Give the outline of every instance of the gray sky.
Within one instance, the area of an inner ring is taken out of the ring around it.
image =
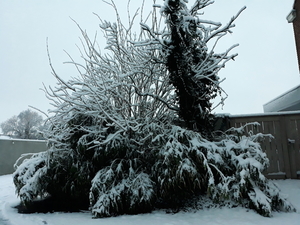
[[[77,75],[76,70],[70,65],[62,63],[70,60],[64,50],[80,61],[79,54],[76,44],[80,45],[80,32],[70,17],[77,21],[81,27],[87,30],[91,37],[98,31],[98,42],[105,44],[98,28],[98,19],[93,13],[97,13],[101,18],[112,21],[114,20],[114,12],[108,5],[99,0],[29,0],[25,1],[19,0],[0,0],[0,123],[28,108],[31,105],[46,112],[51,107],[48,100],[40,89],[43,83],[47,86],[55,86],[56,80],[52,75],[48,62],[46,47],[46,38],[48,38],[50,52],[53,65],[60,76],[66,80]],[[227,78],[221,86],[229,95],[224,107],[214,110],[218,113],[243,114],[264,112],[262,105],[299,84],[299,76],[292,24],[287,23],[286,16],[291,11],[294,0],[215,0],[214,4],[205,9],[203,18],[209,20],[225,23],[244,6],[248,7],[237,20],[233,32],[222,40],[218,49],[222,51],[239,42],[240,46],[232,51],[239,54],[235,61],[228,62],[226,67],[219,73],[220,77]],[[126,13],[126,0],[115,0],[121,13]],[[137,8],[142,0],[131,0],[133,7]],[[148,7],[151,6],[152,0],[146,0]],[[157,0],[157,3],[162,3],[162,0]]]

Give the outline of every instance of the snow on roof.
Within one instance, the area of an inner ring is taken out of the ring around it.
[[[231,118],[240,117],[250,117],[267,116],[274,116],[285,115],[289,115],[300,114],[300,111],[283,111],[281,112],[274,112],[260,113],[244,114],[239,114],[233,115],[228,113],[224,114],[216,114],[217,118],[218,117],[226,116]]]
[[[266,103],[266,104],[270,103],[274,101],[276,101],[276,99],[278,99],[291,92],[299,88],[300,86],[299,84],[298,86],[294,87],[287,91],[275,98]]]

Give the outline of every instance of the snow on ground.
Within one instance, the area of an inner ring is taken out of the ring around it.
[[[113,218],[97,219],[92,219],[90,212],[74,213],[20,214],[18,214],[16,209],[12,207],[18,204],[19,200],[15,194],[15,190],[12,180],[12,175],[7,175],[3,176],[0,176],[0,225],[63,225],[70,224],[74,225],[78,224],[91,225],[115,225],[119,224],[126,225],[151,225],[155,224],[164,225],[194,225],[198,224],[215,225],[255,225],[259,224],[268,225],[280,225],[284,224],[289,225],[300,225],[300,180],[281,180],[275,181],[284,193],[288,195],[290,200],[299,211],[295,213],[276,213],[275,211],[273,218],[266,218],[259,215],[253,211],[239,207],[231,209],[227,208],[217,209],[207,209],[188,213],[182,212],[175,214],[167,214],[163,211],[156,211],[152,213],[139,215],[121,216]]]

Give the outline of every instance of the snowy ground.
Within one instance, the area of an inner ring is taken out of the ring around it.
[[[284,224],[289,225],[300,225],[300,180],[280,180],[276,181],[284,193],[288,194],[290,200],[299,211],[296,213],[274,213],[273,218],[265,218],[252,211],[242,208],[236,208],[230,209],[226,208],[220,209],[208,209],[195,212],[171,214],[167,214],[163,211],[156,211],[150,214],[137,215],[131,216],[120,216],[115,218],[95,219],[91,219],[91,216],[89,212],[77,213],[64,213],[32,214],[18,214],[16,210],[11,206],[15,206],[18,202],[18,198],[16,197],[11,175],[7,175],[3,176],[0,176],[0,225],[63,225],[67,224],[102,225],[115,225],[119,224],[126,225],[149,225],[157,224],[162,225],[191,225],[195,224],[218,225],[255,225],[259,224],[268,225],[280,225]]]

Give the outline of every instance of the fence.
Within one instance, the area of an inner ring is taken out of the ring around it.
[[[14,170],[13,166],[18,158],[23,154],[28,153],[35,153],[47,150],[46,141],[31,140],[11,139],[0,139],[0,175],[10,174],[14,172]]]
[[[272,134],[275,138],[271,140],[267,139],[261,142],[262,149],[267,155],[270,161],[270,165],[268,169],[265,173],[267,177],[277,179],[283,179],[287,178],[296,179],[300,179],[300,112],[287,112],[283,113],[279,113],[235,116],[229,116],[229,120],[228,122],[231,127],[240,127],[240,126],[250,122],[259,122],[261,126],[255,126],[251,125],[250,129],[254,132],[260,132],[266,134]]]
[[[265,174],[270,178],[279,179],[289,178],[296,179],[300,179],[300,112],[291,112],[289,113],[281,113],[249,115],[233,116],[226,117],[222,124],[218,124],[219,128],[223,129],[231,127],[239,127],[250,122],[259,122],[262,126],[252,126],[248,128],[256,132],[260,132],[266,134],[271,134],[275,137],[273,140],[265,139],[261,144],[262,148],[266,153],[270,161],[270,165]],[[20,156],[21,154],[28,153],[34,153],[47,150],[46,141],[19,140],[17,139],[0,139],[0,175],[9,174],[13,172],[13,166],[15,162]]]

